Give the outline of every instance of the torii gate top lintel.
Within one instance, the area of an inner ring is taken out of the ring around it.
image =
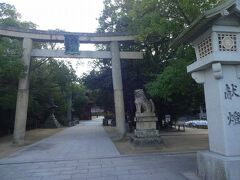
[[[131,35],[124,33],[90,33],[70,32],[54,30],[45,30],[27,29],[23,29],[8,27],[0,27],[0,35],[3,36],[19,38],[29,38],[33,40],[33,41],[48,42],[64,42],[64,36],[67,35],[74,35],[79,36],[79,42],[82,43],[94,43],[99,44],[108,43],[114,41],[119,41],[117,42],[126,41],[134,41],[136,37],[134,36],[136,35]]]
[[[75,36],[78,42],[76,43],[103,44],[109,44],[112,42],[134,42],[137,36],[133,35],[129,35],[125,33],[89,33],[69,32],[54,30],[47,30],[49,31],[44,30],[28,29],[23,29],[8,27],[0,27],[0,36],[4,36],[14,38],[18,38],[23,39],[27,38],[32,40],[34,42],[49,42],[64,43],[67,36]],[[110,51],[82,51],[74,53],[67,53],[62,50],[58,50],[36,49],[31,49],[31,56],[34,57],[44,58],[48,57],[55,58],[111,58],[112,56]],[[143,59],[143,52],[124,52],[120,51],[120,59]],[[70,40],[71,44],[73,42]]]

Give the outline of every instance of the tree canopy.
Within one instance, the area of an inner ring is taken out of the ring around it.
[[[124,88],[125,106],[125,110],[132,118],[134,115],[134,99],[133,95],[134,89],[140,88],[144,88],[156,104],[157,113],[161,118],[165,114],[170,113],[175,117],[187,114],[193,114],[198,112],[200,107],[204,102],[202,86],[196,84],[186,71],[186,66],[193,62],[195,58],[195,54],[192,48],[188,46],[183,46],[173,50],[169,44],[202,13],[207,10],[219,4],[223,0],[210,0],[206,1],[196,0],[111,0],[105,0],[103,11],[99,19],[99,25],[98,32],[126,32],[130,34],[137,34],[137,40],[135,45],[131,44],[120,44],[121,50],[132,50],[143,51],[145,55],[144,60],[140,61],[134,61],[122,60],[122,72]],[[101,92],[112,92],[110,82],[103,80],[110,79],[111,64],[106,64],[104,60],[98,60],[97,67],[98,71],[93,74],[88,75],[87,79],[91,79],[94,75],[94,81],[102,82],[105,86],[110,88],[107,90],[102,88]]]
[[[67,112],[70,108],[74,110],[75,116],[80,118],[82,115],[89,102],[87,95],[87,90],[80,82],[71,64],[64,61],[49,58],[47,59],[40,59],[36,58],[31,60],[30,77],[30,95],[28,112],[27,129],[41,127],[46,120],[49,113],[49,107],[52,102],[58,106],[56,110],[55,116],[62,124],[67,125]],[[18,80],[25,75],[24,70],[25,68],[21,60],[22,56],[22,41],[18,39],[12,39],[5,37],[0,37],[0,135],[6,133],[11,133],[13,130],[16,100],[18,84]],[[16,10],[14,6],[4,3],[0,3],[0,26],[5,27],[13,27],[23,29],[33,29],[37,26],[31,22],[25,22],[21,21],[21,15]],[[38,47],[45,48],[49,47],[54,48],[54,44],[38,43],[34,43],[34,47]],[[69,102],[69,97],[72,97],[72,106]]]

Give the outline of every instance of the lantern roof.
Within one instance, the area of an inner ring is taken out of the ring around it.
[[[230,15],[234,14],[240,18],[240,0],[227,0],[222,4],[210,10],[206,11],[200,16],[184,31],[172,42],[171,47],[176,47],[183,43],[190,43],[195,39],[212,27],[212,26],[219,18]]]

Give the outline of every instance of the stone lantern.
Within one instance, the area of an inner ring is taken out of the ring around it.
[[[208,123],[209,143],[210,151],[202,151],[197,153],[198,173],[199,176],[204,179],[218,180],[222,179],[233,180],[240,179],[240,0],[230,0],[215,8],[206,12],[200,17],[184,32],[173,42],[173,46],[176,46],[182,43],[189,43],[194,47],[196,54],[197,60],[187,67],[187,72],[190,73],[197,83],[201,83],[204,84],[204,89]]]

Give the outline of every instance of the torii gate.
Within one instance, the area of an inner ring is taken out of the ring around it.
[[[44,57],[59,58],[111,58],[112,62],[112,74],[114,94],[116,125],[119,132],[122,136],[126,133],[125,122],[125,114],[124,107],[123,90],[122,83],[121,66],[120,59],[143,59],[143,52],[120,52],[118,42],[130,41],[134,41],[135,37],[130,35],[115,33],[106,33],[102,34],[94,33],[74,33],[61,31],[57,31],[27,30],[23,30],[12,28],[4,28],[0,27],[0,36],[6,36],[6,37],[22,39],[23,43],[23,55],[22,60],[26,67],[26,76],[19,80],[17,99],[16,107],[15,120],[13,142],[19,145],[23,144],[25,135],[26,127],[28,105],[29,93],[29,71],[30,67],[31,57],[46,58]],[[73,40],[65,38],[70,37],[75,41],[77,36],[77,44],[82,43],[106,44],[110,44],[110,51],[80,51],[77,53],[69,53],[63,50],[55,50],[37,49],[33,49],[33,42],[51,42],[66,43],[66,40],[71,43]]]

